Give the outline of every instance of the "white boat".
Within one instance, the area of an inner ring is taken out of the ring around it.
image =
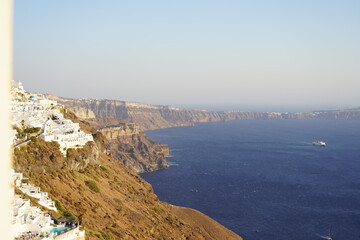
[[[326,145],[327,144],[323,141],[315,141],[311,144],[315,146],[320,146],[325,147]]]

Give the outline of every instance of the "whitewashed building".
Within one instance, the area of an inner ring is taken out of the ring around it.
[[[63,115],[58,108],[54,108],[58,106],[56,101],[47,99],[41,94],[34,94],[26,92],[20,82],[13,82],[13,99],[11,102],[12,124],[20,129],[26,127],[37,127],[41,128],[41,136],[46,141],[55,141],[59,143],[61,152],[65,154],[67,148],[75,148],[82,147],[89,141],[93,141],[93,138],[91,134],[87,134],[80,130],[80,127],[78,123],[73,123],[71,120],[65,119]],[[15,144],[16,139],[11,139]],[[17,97],[21,94],[21,98]]]
[[[24,199],[17,195],[14,195],[12,203],[11,226],[11,234],[14,239],[30,239],[53,240],[85,240],[85,230],[81,230],[79,224],[71,227],[67,227],[63,225],[56,225],[49,214],[45,214],[37,207],[30,205],[30,199]]]
[[[17,173],[12,170],[11,173],[14,186],[24,193],[25,194],[38,200],[38,203],[43,206],[50,210],[57,211],[54,201],[49,197],[47,192],[42,192],[39,187],[34,186],[33,184],[30,184],[28,179],[23,177],[23,173]]]
[[[47,108],[47,103],[44,105],[40,105],[37,103],[30,101],[23,102],[21,101],[11,101],[11,106],[12,124],[20,128],[22,127],[22,121],[24,121],[27,126],[32,127],[42,127],[45,121],[51,116],[55,116],[59,118],[63,118],[63,113],[62,115],[59,109],[55,109]]]
[[[73,223],[67,226],[64,224],[55,224],[50,215],[42,212],[39,207],[31,206],[29,199],[24,199],[18,195],[14,195],[14,189],[11,193],[13,198],[12,202],[11,221],[12,224],[11,229],[12,238],[16,239],[30,239],[53,240],[85,240],[85,230],[81,230],[79,225]],[[52,210],[56,209],[54,202],[48,197],[48,193],[44,192],[41,192],[39,187],[35,187],[33,184],[29,184],[28,179],[23,177],[23,173],[17,173],[12,169],[11,174],[14,186],[23,192],[32,197],[39,199],[38,203]]]
[[[18,237],[24,234],[24,233],[31,232],[40,234],[44,232],[49,232],[53,228],[52,223],[51,216],[47,214],[43,214],[39,208],[30,205],[30,199],[22,199],[19,195],[15,195],[13,199],[12,208],[12,227],[11,231],[13,238]]]
[[[80,130],[80,127],[78,123],[75,123],[70,120],[66,119],[62,119],[56,120],[48,119],[44,125],[43,137],[45,141],[55,141],[59,143],[61,148],[65,149],[70,148],[75,148],[84,146],[88,141],[93,141],[93,137],[91,134],[87,134]]]

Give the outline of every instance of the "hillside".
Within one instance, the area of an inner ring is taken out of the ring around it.
[[[215,221],[195,210],[174,206],[160,201],[153,192],[152,187],[133,171],[107,153],[107,142],[105,137],[86,122],[77,120],[83,130],[93,134],[94,142],[88,142],[84,148],[68,150],[65,157],[60,151],[58,143],[46,142],[41,138],[33,137],[30,142],[14,150],[14,170],[23,172],[25,176],[29,177],[30,182],[40,187],[44,191],[49,192],[50,197],[56,201],[60,214],[65,215],[71,215],[77,217],[85,228],[87,239],[114,239],[237,239],[241,238]],[[71,118],[76,120],[76,116],[68,112]]]
[[[196,123],[205,122],[215,122],[237,120],[268,119],[333,119],[360,120],[360,110],[356,109],[329,111],[318,111],[302,113],[257,112],[233,111],[210,111],[194,109],[182,109],[169,106],[156,105],[152,105],[114,100],[78,99],[62,98],[50,95],[47,95],[47,97],[55,100],[71,109],[82,119],[86,119],[100,127],[106,125],[106,122],[114,122],[122,120],[130,122],[136,123],[140,126],[142,130],[149,130],[163,128],[182,126],[190,126]]]

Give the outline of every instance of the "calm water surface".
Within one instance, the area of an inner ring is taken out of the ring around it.
[[[186,127],[156,130],[147,132],[151,139],[169,145],[173,157],[167,159],[174,164],[167,169],[141,175],[152,184],[156,193],[161,200],[177,205],[194,208],[206,214],[240,235],[246,240],[275,239],[321,239],[320,235],[328,235],[329,231],[334,239],[360,239],[360,121],[292,120],[254,120],[252,121],[237,121],[222,123],[211,123],[199,124],[194,127]],[[326,141],[327,147],[315,147],[310,144],[315,140]]]

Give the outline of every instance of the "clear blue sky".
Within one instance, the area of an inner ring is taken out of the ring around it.
[[[14,41],[14,78],[22,82],[29,91],[50,93],[65,97],[118,99],[154,104],[237,110],[265,109],[270,110],[325,109],[355,107],[360,106],[360,1],[338,0],[281,1],[277,0],[249,1],[175,0],[170,1],[74,0],[51,1],[47,0],[15,0]]]

